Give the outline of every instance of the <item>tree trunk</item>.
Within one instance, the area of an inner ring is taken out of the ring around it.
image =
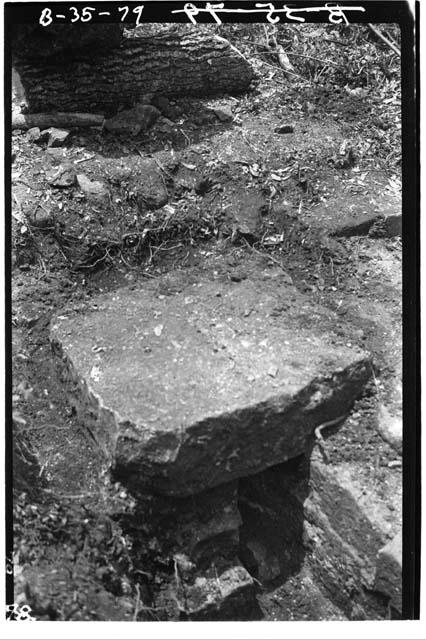
[[[168,96],[189,96],[241,92],[247,89],[254,76],[252,68],[244,56],[227,41],[204,29],[188,26],[170,26],[157,34],[124,38],[120,47],[107,52],[96,53],[84,51],[75,51],[61,59],[31,60],[15,59],[14,66],[20,76],[30,112],[43,111],[93,112],[107,114],[115,112],[119,106],[130,106],[140,100],[141,95],[152,93]]]

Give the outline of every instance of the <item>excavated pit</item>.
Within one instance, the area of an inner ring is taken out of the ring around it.
[[[357,482],[357,467],[350,464],[332,465],[326,464],[315,446],[304,454],[257,474],[186,497],[161,496],[142,493],[137,498],[139,505],[135,519],[127,529],[132,529],[136,548],[147,550],[153,539],[157,541],[159,555],[169,559],[168,585],[153,596],[153,606],[167,609],[171,615],[182,620],[364,620],[401,619],[401,545],[397,525],[386,517],[386,501],[373,492],[366,503],[359,499],[360,486]],[[138,538],[138,523],[149,521],[149,533]],[[123,483],[125,478],[115,476]]]

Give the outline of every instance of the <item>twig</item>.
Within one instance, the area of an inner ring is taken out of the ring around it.
[[[94,153],[93,155],[90,156],[85,158],[79,159],[74,161],[74,164],[76,164],[88,161],[96,157]]]
[[[248,63],[249,63],[249,61],[243,53],[234,45],[229,43],[229,41],[222,37],[217,35],[215,35],[215,38],[227,44],[228,48],[230,46],[231,49],[235,51]]]
[[[40,266],[42,267],[44,274],[38,279],[41,280],[45,275],[46,277],[47,271],[46,266],[43,259],[41,255],[38,256],[40,262]]]
[[[62,249],[58,242],[57,241],[57,245],[59,250],[63,257],[67,262],[71,262],[70,258],[68,258]]]
[[[273,65],[263,60],[262,59],[262,63],[276,70],[286,74],[292,75],[299,78],[305,82],[309,84],[309,82],[307,79],[300,75],[283,69],[282,68],[275,65]]]
[[[46,428],[57,430],[64,430],[69,429],[69,425],[58,426],[52,423],[44,423],[40,425],[32,425],[24,428],[24,431],[33,431],[46,430]]]
[[[184,603],[185,610],[187,608],[186,595],[186,593],[179,576],[178,563],[176,557],[174,559],[174,574],[176,585],[176,603],[180,609],[180,605],[178,600],[179,594],[178,596],[180,590],[181,591]]]
[[[220,595],[223,600],[224,595],[222,589],[220,581],[215,564],[213,564],[215,575],[216,580]]]
[[[247,242],[246,238],[243,238],[243,239],[247,246],[250,250],[267,259],[273,262],[279,266],[283,271],[285,273],[287,273],[280,261],[276,259],[268,253],[262,252],[255,248]]]
[[[316,443],[320,449],[324,458],[327,465],[329,461],[329,457],[322,434],[322,430],[333,426],[344,420],[350,414],[346,413],[336,418],[321,424],[315,428],[314,432]]]
[[[183,130],[182,128],[177,129],[182,133],[185,138],[187,142],[187,146],[190,146],[191,142],[189,138]]]
[[[313,56],[302,54],[292,52],[287,50],[286,52],[288,56],[289,55],[305,58],[315,60],[322,63],[331,65],[336,67],[341,69],[341,65],[338,64],[328,60],[323,60],[319,58]]]
[[[36,211],[39,207],[45,211],[45,213],[50,214],[50,213],[41,203],[37,203],[34,211]]]
[[[400,49],[385,36],[382,33],[379,29],[372,24],[371,23],[367,23],[369,28],[375,33],[377,37],[387,44],[389,48],[395,52],[400,58],[401,53]]]
[[[24,222],[23,215],[22,213],[17,213],[12,210],[12,216],[21,224],[25,223]]]
[[[137,267],[132,267],[126,260],[123,255],[122,251],[121,250],[119,256],[123,262],[127,267],[127,268],[131,270],[135,270],[136,268]]]
[[[83,264],[77,265],[76,269],[80,268],[91,269],[101,262],[105,261],[106,257],[110,257],[107,249],[106,248],[104,255],[97,259],[94,263],[90,264]]]
[[[158,159],[154,157],[155,158],[153,158],[157,165],[163,173],[164,173],[172,180],[174,180],[173,176],[169,173]],[[164,186],[166,186],[165,183],[163,176],[161,176],[163,181]]]
[[[21,183],[23,184],[32,190],[33,190],[37,187],[34,187],[28,183],[24,180],[20,178],[12,178],[12,184],[17,183]]]
[[[391,42],[397,47],[398,47],[398,43],[395,40],[389,33],[386,29],[385,34],[386,36],[389,40]]]
[[[140,600],[140,591],[138,582],[135,586],[136,592],[136,599],[134,612],[133,617],[133,621],[136,621],[139,612]]]
[[[251,144],[247,138],[247,137],[243,130],[242,133],[242,137],[246,144],[256,153],[262,153],[262,151],[254,146],[255,145]],[[240,161],[241,164],[245,164],[249,166],[250,164],[251,163],[245,162],[244,163]]]
[[[323,423],[316,427],[314,432],[316,440],[318,441],[322,441],[324,440],[322,434],[323,429],[325,429],[334,426],[345,419],[350,414],[346,413],[338,417]]]

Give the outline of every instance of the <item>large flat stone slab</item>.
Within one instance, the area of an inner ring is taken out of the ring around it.
[[[200,281],[199,273],[192,278],[177,276],[172,287],[167,279],[155,281],[141,289],[124,289],[98,297],[87,309],[64,312],[52,322],[51,342],[62,363],[62,371],[69,396],[88,428],[118,469],[161,493],[185,496],[257,472],[303,453],[310,444],[315,426],[346,413],[372,373],[370,363],[363,352],[342,345],[330,329],[334,319],[302,297],[293,287],[270,280],[245,280],[241,282]]]

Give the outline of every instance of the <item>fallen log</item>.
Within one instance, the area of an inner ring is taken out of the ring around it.
[[[19,75],[25,92],[29,110],[33,112],[67,111],[112,114],[121,106],[127,107],[140,102],[141,96],[151,93],[169,97],[182,96],[201,96],[224,93],[237,93],[247,90],[254,76],[251,66],[241,53],[227,41],[215,35],[213,31],[185,25],[168,25],[168,29],[163,29],[158,32],[123,38],[120,47],[104,52],[82,50],[47,59],[14,58],[14,66]]]
[[[53,23],[46,27],[36,24],[13,24],[11,33],[12,57],[24,57],[28,59],[39,58],[46,58],[59,55],[66,51],[86,49],[90,47],[92,51],[95,46],[97,50],[105,49],[109,50],[120,45],[124,27],[119,24],[89,24],[85,23],[57,24]]]
[[[101,127],[104,122],[104,116],[96,114],[78,113],[52,112],[54,113],[44,113],[12,114],[12,129],[21,129],[26,130],[36,126],[42,130],[51,127],[65,128],[76,127]]]

